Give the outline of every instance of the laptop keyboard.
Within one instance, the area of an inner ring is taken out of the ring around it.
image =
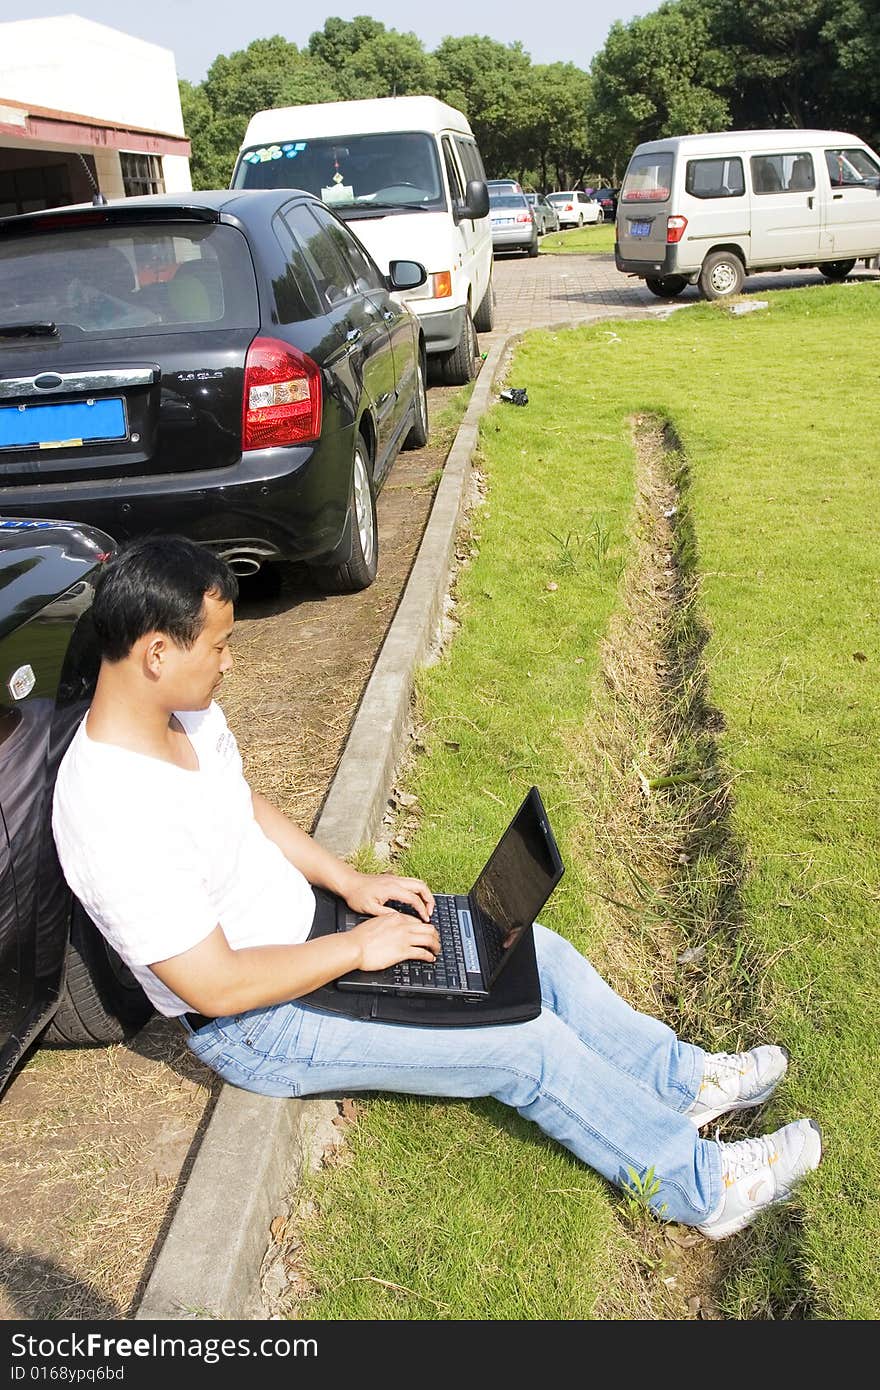
[[[467,981],[456,910],[452,899],[440,898],[435,900],[435,908],[430,919],[438,931],[441,945],[441,953],[433,964],[416,960],[403,961],[391,968],[390,974],[395,985],[428,987],[440,989],[465,989]],[[406,914],[419,917],[419,913],[410,905],[389,900],[388,906]]]

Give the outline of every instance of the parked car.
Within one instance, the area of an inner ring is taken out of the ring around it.
[[[375,497],[401,447],[419,447],[428,439],[425,343],[419,320],[390,293],[425,283],[424,265],[396,259],[385,276],[350,229],[314,196],[291,189],[156,195],[0,219],[0,506],[8,515],[53,517],[91,523],[119,540],[148,531],[177,531],[216,550],[238,574],[255,573],[266,560],[308,561],[319,583],[341,591],[363,589],[375,578],[378,556]]]
[[[547,198],[556,211],[560,228],[600,223],[605,219],[602,206],[593,198],[582,190],[571,190],[547,194]]]
[[[526,193],[527,199],[531,205],[538,229],[539,236],[550,232],[559,231],[559,220],[554,206],[542,195],[534,192]]]
[[[613,221],[616,216],[619,190],[607,187],[594,189],[590,196],[602,206],[604,220]]]
[[[538,255],[538,230],[533,211],[524,193],[508,188],[494,188],[489,185],[490,219],[493,251],[516,250],[525,251],[531,258]]]
[[[60,871],[51,832],[51,803],[58,764],[91,698],[99,661],[89,614],[95,579],[114,541],[93,528],[48,520],[15,519],[0,517],[0,1077],[1,1091],[18,1062],[48,1024],[48,1040],[74,1045],[120,1041],[147,1021],[153,1010],[143,992],[70,893]]]

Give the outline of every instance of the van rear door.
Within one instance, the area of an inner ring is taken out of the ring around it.
[[[831,187],[825,218],[823,248],[847,258],[854,256],[872,256],[880,253],[880,164],[865,147],[858,146],[835,146],[824,149],[824,159]],[[819,178],[824,178],[820,169]]]
[[[670,149],[634,153],[626,173],[618,202],[616,238],[621,259],[654,263],[662,262],[666,254],[667,236],[667,218],[669,214],[673,172],[673,154]]]

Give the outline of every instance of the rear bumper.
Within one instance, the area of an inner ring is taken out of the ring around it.
[[[264,559],[312,559],[329,554],[341,541],[347,512],[354,438],[352,426],[313,444],[248,452],[228,468],[185,473],[9,487],[0,487],[0,514],[16,517],[36,516],[82,522],[98,527],[118,542],[147,533],[178,533],[225,553],[232,541],[249,540]]]
[[[493,251],[509,249],[525,249],[534,243],[537,234],[534,226],[528,227],[518,227],[493,229],[491,234]]]
[[[678,244],[665,244],[664,249],[664,256],[655,260],[635,259],[621,255],[619,243],[615,240],[615,260],[617,269],[621,272],[646,278],[662,278],[675,274],[683,274],[687,277],[693,274],[693,270],[683,271],[679,269],[679,256],[680,248]]]

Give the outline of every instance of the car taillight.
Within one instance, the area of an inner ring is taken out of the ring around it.
[[[531,213],[522,213],[516,215],[515,221],[518,223],[531,223],[533,219]]]
[[[570,202],[565,205],[564,210],[567,211],[574,211],[574,204]]]
[[[320,436],[322,416],[322,388],[320,370],[313,360],[290,345],[270,337],[257,337],[251,344],[246,357],[244,377],[242,439],[242,451],[307,442]]]
[[[669,216],[667,220],[667,243],[674,244],[680,242],[688,224],[686,216]]]

